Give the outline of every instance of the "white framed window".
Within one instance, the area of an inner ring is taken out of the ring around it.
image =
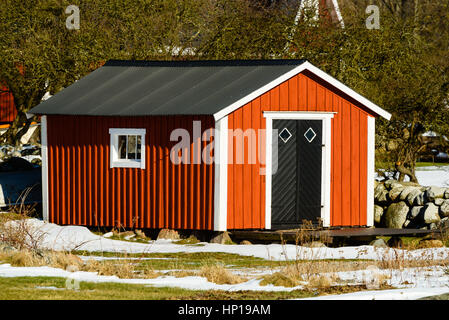
[[[110,140],[110,167],[112,168],[116,167],[127,168],[138,168],[145,169],[145,141],[146,129],[113,128],[109,128]]]

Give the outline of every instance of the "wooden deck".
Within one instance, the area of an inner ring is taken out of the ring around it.
[[[279,241],[294,242],[301,236],[316,240],[331,243],[335,241],[343,241],[347,240],[352,241],[370,241],[379,236],[414,237],[422,237],[428,235],[435,235],[439,234],[439,230],[407,229],[373,228],[361,228],[322,229],[324,230],[304,230],[296,229],[271,231],[269,230],[234,230],[230,232],[232,237],[238,240],[243,240],[269,242],[277,242]]]

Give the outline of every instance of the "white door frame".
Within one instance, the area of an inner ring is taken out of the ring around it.
[[[48,147],[47,124],[47,116],[41,116],[41,143],[42,177],[42,200],[43,220],[49,222],[49,204],[48,181]]]
[[[292,111],[266,111],[262,113],[266,120],[266,168],[265,172],[266,176],[266,187],[265,191],[266,195],[265,200],[265,229],[271,229],[271,216],[272,194],[272,150],[273,140],[272,142],[273,119],[313,120],[322,120],[322,142],[323,146],[322,151],[322,170],[321,193],[321,218],[324,227],[330,227],[330,210],[331,178],[330,174],[331,170],[331,120],[334,116],[335,112],[314,112]]]

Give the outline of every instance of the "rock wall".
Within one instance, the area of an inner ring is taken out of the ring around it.
[[[376,227],[399,228],[437,229],[443,226],[449,226],[449,188],[445,188],[433,186],[429,187],[424,187],[414,183],[408,182],[399,182],[395,180],[388,180],[384,182],[376,182],[374,195],[375,199],[374,218]]]

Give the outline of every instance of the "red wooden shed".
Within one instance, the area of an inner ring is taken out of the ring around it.
[[[0,85],[0,128],[4,127],[8,127],[14,120],[17,114],[17,110],[16,110],[14,102],[14,98],[12,94],[7,87],[1,84]]]
[[[274,229],[296,227],[304,220],[320,221],[324,227],[373,226],[374,138],[376,116],[390,119],[390,114],[305,60],[271,60],[266,61],[186,61],[168,62],[146,61],[111,61],[34,108],[29,113],[42,115],[43,197],[44,219],[54,223],[102,226],[215,230],[242,229]]]

